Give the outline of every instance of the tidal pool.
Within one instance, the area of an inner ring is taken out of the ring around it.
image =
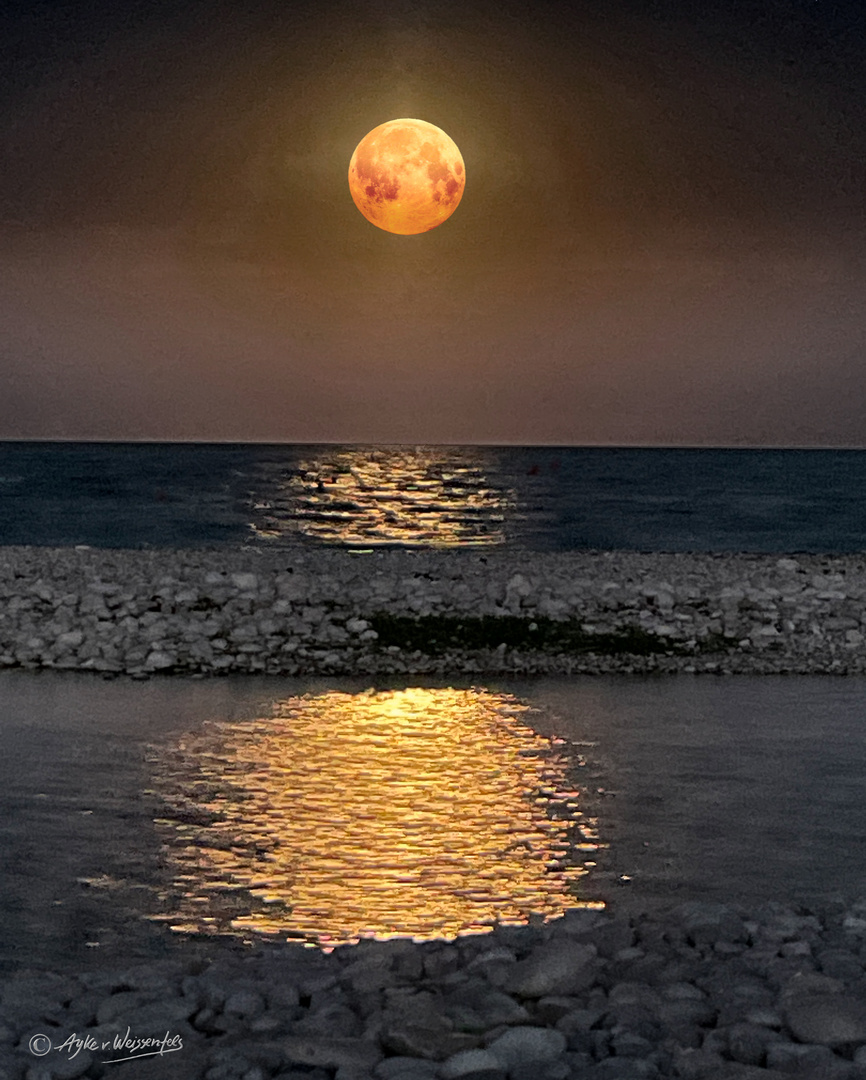
[[[478,689],[408,687],[402,689],[314,693],[279,699],[264,715],[248,721],[209,723],[198,733],[152,749],[153,790],[165,803],[157,821],[172,879],[163,919],[180,932],[254,933],[311,940],[325,946],[371,937],[403,935],[421,939],[488,930],[496,923],[524,923],[533,915],[550,918],[581,902],[575,886],[598,847],[594,823],[583,818],[575,776],[581,763],[562,738],[539,736],[531,726],[532,709],[513,695]]]
[[[555,917],[565,907],[613,901],[620,909],[663,906],[693,898],[750,901],[829,894],[866,895],[866,679],[830,677],[597,677],[494,681],[473,687],[391,683],[371,689],[356,681],[247,678],[104,680],[81,674],[5,672],[0,674],[0,969],[27,966],[73,967],[151,957],[219,941],[299,940],[328,947],[366,935],[427,937],[484,932],[493,922]]]

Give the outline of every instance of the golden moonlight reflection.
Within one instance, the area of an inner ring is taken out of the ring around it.
[[[486,546],[504,543],[503,521],[514,500],[513,493],[495,489],[485,477],[482,462],[471,450],[462,448],[325,449],[289,473],[282,466],[263,470],[255,491],[250,494],[253,519],[249,524],[257,539],[272,542],[300,535],[320,542],[360,546],[398,544],[402,546]]]
[[[579,904],[575,888],[597,846],[593,821],[582,819],[562,740],[540,737],[521,719],[529,707],[510,696],[485,689],[413,689],[305,695],[278,702],[271,716],[241,723],[214,723],[153,755],[154,789],[165,805],[160,821],[170,878],[161,915],[175,930],[200,933],[263,934],[305,940],[327,947],[369,936],[449,937],[489,929],[496,923],[523,923],[534,913],[550,919]]]

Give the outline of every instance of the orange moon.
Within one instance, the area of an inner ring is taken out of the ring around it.
[[[370,131],[360,142],[352,155],[348,175],[351,195],[360,212],[374,225],[391,233],[410,235],[432,230],[449,218],[460,202],[465,185],[465,166],[458,147],[446,133],[434,125],[418,119],[402,118],[387,122]]]

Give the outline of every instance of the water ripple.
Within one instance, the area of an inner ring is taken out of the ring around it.
[[[418,939],[481,931],[498,922],[523,923],[534,913],[549,919],[578,904],[575,888],[597,846],[592,822],[581,817],[580,799],[561,740],[542,737],[523,721],[529,707],[510,696],[483,689],[413,689],[308,695],[279,702],[270,716],[243,723],[216,723],[153,754],[154,788],[165,803],[159,821],[171,878],[160,917],[181,932],[254,933],[307,939],[326,946],[373,936],[407,935]]]
[[[250,492],[251,529],[256,539],[277,543],[301,536],[321,542],[349,545],[456,546],[485,546],[501,544],[505,540],[503,525],[506,515],[513,510],[515,495],[488,482],[476,458],[459,448],[336,449],[302,461],[293,469],[262,467],[255,489]]]

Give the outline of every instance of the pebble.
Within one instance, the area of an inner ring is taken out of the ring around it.
[[[490,1054],[509,1070],[518,1065],[533,1062],[544,1062],[553,1061],[567,1049],[567,1039],[561,1032],[540,1027],[528,1026],[517,1026],[510,1029],[493,1041],[487,1048]]]
[[[800,1042],[831,1046],[849,1043],[866,1043],[866,997],[854,997],[843,994],[823,994],[794,999],[788,1003],[785,1013],[786,1024]]]
[[[442,551],[378,551],[359,557],[344,551],[214,551],[7,547],[0,549],[0,667],[52,668],[145,678],[160,674],[388,674],[581,672],[818,673],[866,673],[866,560],[863,556],[695,554],[587,551],[559,553]],[[572,620],[598,636],[637,631],[656,639],[657,650],[642,654],[612,651],[602,640],[598,651],[568,652],[500,646],[483,649],[454,647],[435,655],[380,642],[371,620],[382,613],[394,616],[512,616]],[[866,938],[866,917],[854,912],[851,927]]]
[[[26,969],[5,977],[0,987],[0,1076],[14,1080],[62,1078],[137,1080],[182,1076],[187,1080],[589,1080],[753,1080],[770,1075],[866,1080],[866,990],[860,958],[862,939],[849,920],[863,914],[862,902],[809,901],[809,908],[777,901],[748,911],[738,906],[681,904],[669,910],[627,915],[608,910],[576,909],[544,925],[498,927],[480,938],[468,934],[452,942],[366,941],[325,953],[293,943],[263,942],[252,948],[220,940],[188,960],[143,963],[123,971],[91,969],[76,976]],[[102,1045],[118,1037],[147,1035],[157,1017],[169,1035],[180,1035],[183,1047],[169,1057],[107,1065]],[[808,942],[817,955],[831,955],[837,975],[797,971],[780,984],[766,959],[786,962],[786,944]],[[662,962],[640,978],[626,971],[610,946],[626,938],[651,942]],[[49,1033],[53,1049],[37,1058],[30,1050],[31,1038]],[[389,975],[376,990],[356,978],[363,971]],[[61,1045],[71,1037],[90,1041],[75,1057]],[[486,977],[506,964],[509,980],[491,983]],[[568,983],[568,971],[575,973],[567,993],[542,991]],[[696,952],[696,959],[683,963],[683,948]],[[738,952],[715,949],[725,938]]]
[[[504,985],[505,990],[524,998],[541,998],[549,995],[574,994],[592,984],[594,977],[596,950],[594,946],[582,944],[567,940],[553,941],[537,948],[529,957],[515,964]]]
[[[502,1058],[485,1049],[475,1049],[459,1052],[443,1062],[437,1074],[443,1080],[455,1080],[459,1078],[480,1073],[505,1075]]]

